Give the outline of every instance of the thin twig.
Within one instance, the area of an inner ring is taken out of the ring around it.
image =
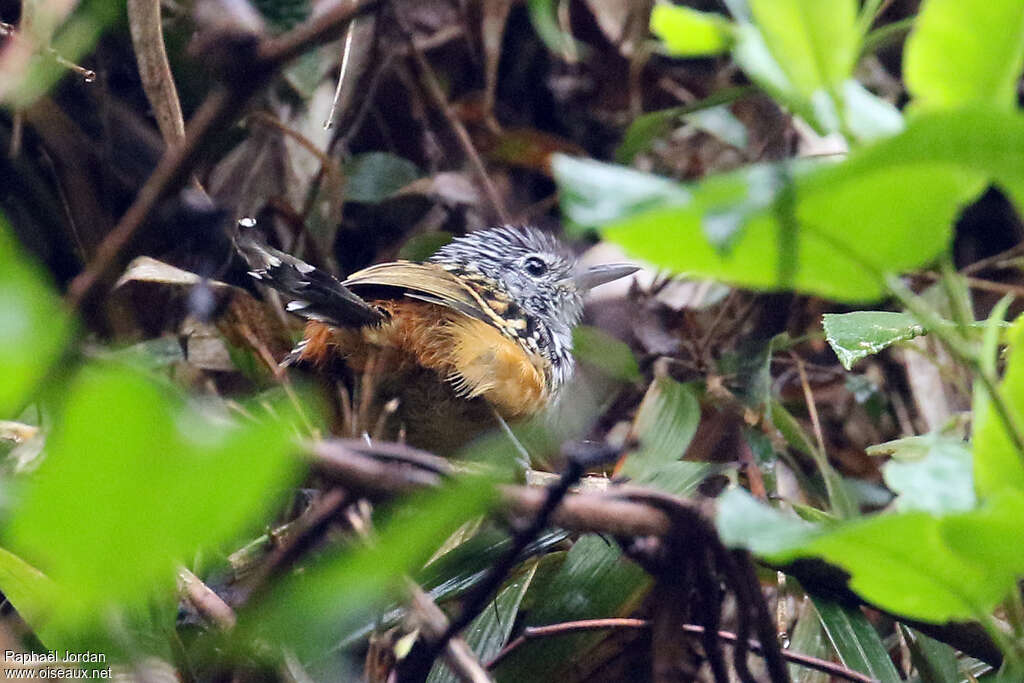
[[[496,561],[489,572],[466,597],[459,613],[436,642],[430,644],[422,659],[428,666],[446,646],[448,641],[465,629],[483,609],[519,560],[523,551],[549,524],[552,514],[565,498],[573,485],[578,482],[587,469],[588,461],[584,456],[574,457],[569,454],[566,470],[556,482],[547,487],[545,500],[528,525],[513,534],[512,542],[502,557]],[[608,459],[607,449],[601,449],[604,459]]]
[[[465,683],[492,683],[491,677],[464,640],[458,637],[447,638],[444,648],[444,659],[449,668]],[[429,639],[443,639],[449,627],[448,619],[426,592],[409,579],[406,585],[411,595],[411,608],[421,628]]]
[[[425,92],[434,105],[443,116],[454,134],[463,152],[473,169],[493,211],[503,223],[510,223],[510,215],[473,144],[471,137],[463,124],[452,111],[440,82],[422,51],[416,43],[410,28],[398,7],[398,3],[392,2],[392,10],[398,27],[404,34],[412,56],[418,67]]]
[[[180,102],[164,45],[161,18],[160,0],[127,0],[127,17],[141,82],[164,141],[168,146],[180,144],[185,139],[185,126]]]
[[[340,489],[331,489],[319,497],[298,519],[293,533],[289,534],[254,571],[247,579],[244,586],[240,588],[236,603],[243,604],[268,584],[270,579],[277,575],[305,552],[315,540],[319,538],[327,526],[351,499],[347,492]]]
[[[286,63],[306,51],[335,37],[351,19],[377,5],[380,0],[355,0],[350,4],[338,5],[280,37],[265,40],[256,46],[246,66],[246,78],[232,78],[230,82],[217,87],[209,94],[187,125],[184,143],[168,148],[129,208],[117,224],[99,245],[91,262],[70,284],[67,295],[68,304],[75,309],[92,304],[104,290],[112,284],[113,277],[127,262],[126,248],[162,200],[183,185],[194,167],[217,141],[218,136],[236,120],[253,95],[266,86],[277,71]]]
[[[233,609],[216,593],[192,572],[184,567],[179,567],[178,572],[179,591],[195,608],[199,614],[222,630],[230,630],[237,624],[237,618]]]
[[[632,629],[645,630],[650,628],[650,622],[642,619],[624,618],[607,618],[566,622],[544,626],[526,627],[521,635],[509,643],[486,665],[488,669],[492,669],[527,641],[538,638],[562,635],[586,631],[614,629]],[[790,662],[855,683],[877,683],[876,679],[834,663],[807,655],[783,650],[782,656]],[[705,631],[704,627],[696,624],[684,624],[681,631],[696,635],[703,635]],[[738,639],[735,633],[724,631],[717,631],[717,639],[729,643],[736,643]],[[763,652],[761,642],[751,639],[749,643],[750,650],[759,654]]]

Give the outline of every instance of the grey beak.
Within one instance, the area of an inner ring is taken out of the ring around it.
[[[574,279],[578,289],[585,292],[600,285],[608,283],[630,275],[638,271],[640,267],[630,264],[617,263],[619,264],[604,264],[593,266],[577,274]]]

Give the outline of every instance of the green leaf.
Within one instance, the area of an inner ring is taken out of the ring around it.
[[[621,166],[607,164],[556,154],[551,161],[553,172],[560,185],[563,210],[579,232],[579,228],[596,228],[618,220],[625,216],[668,205],[685,205],[692,202],[692,193],[686,187],[671,180]]]
[[[0,378],[0,419],[15,417],[62,351],[67,341],[70,330],[70,323],[62,308],[58,298],[46,282],[41,270],[28,255],[17,248],[6,222],[0,215]]]
[[[659,4],[652,9],[650,24],[652,32],[662,40],[668,53],[677,56],[702,56],[719,54],[728,50],[732,42],[731,23],[719,14],[702,12],[683,6]]]
[[[59,634],[51,634],[48,625],[52,612],[59,603],[59,591],[57,586],[44,574],[14,554],[0,547],[0,587],[5,597],[17,610],[22,619],[32,627],[34,632],[48,649],[56,649],[60,639]]]
[[[1015,106],[1017,99],[1017,86],[1024,63],[1024,4],[1017,0],[927,0],[922,6],[906,45],[904,61],[904,75],[908,90],[915,97],[914,104],[922,109],[960,106],[973,103],[986,103],[1008,110]]]
[[[464,632],[464,639],[476,656],[478,660],[485,663],[497,655],[507,642],[516,620],[522,600],[531,584],[538,568],[535,559],[524,572],[512,580],[500,590],[494,601],[483,610]],[[456,683],[461,680],[440,661],[432,669],[426,683]]]
[[[887,448],[894,458],[883,466],[882,471],[886,485],[897,494],[896,509],[900,511],[920,510],[937,514],[974,509],[977,503],[973,483],[971,454],[963,440],[934,434],[901,439],[869,449],[869,455]]]
[[[381,202],[422,175],[420,169],[411,161],[390,153],[380,152],[368,152],[356,156],[345,166],[347,181],[345,192],[346,199],[353,202],[374,203]]]
[[[903,632],[909,647],[913,664],[919,673],[920,679],[929,683],[960,683],[961,678],[956,651],[950,646],[934,639],[916,630],[901,624],[898,626]]]
[[[911,315],[904,313],[877,311],[859,311],[845,314],[824,314],[823,325],[827,340],[844,368],[850,370],[855,363],[865,357],[878,353],[892,344],[912,339],[925,333],[923,326]]]
[[[827,3],[816,0],[750,0],[749,4],[754,20],[775,60],[782,66],[790,82],[804,99],[811,100],[820,92],[826,92],[839,86],[851,74],[857,55],[860,37],[857,28],[857,4],[855,0],[833,0]]]
[[[657,377],[650,385],[637,411],[633,426],[633,435],[639,442],[639,448],[627,457],[621,471],[628,476],[637,476],[664,465],[681,459],[696,432],[700,419],[700,406],[693,387],[679,382],[669,377]]]
[[[634,609],[651,581],[643,570],[625,558],[616,546],[597,536],[588,535],[579,539],[569,552],[565,562],[549,582],[537,587],[536,598],[529,598],[535,606],[526,619],[527,625],[543,625],[567,621],[624,615]],[[556,680],[575,662],[581,661],[594,645],[606,637],[607,633],[594,632],[530,641],[503,661],[494,672],[498,682]]]
[[[573,355],[582,363],[592,366],[608,377],[626,383],[637,383],[642,377],[636,359],[628,345],[596,327],[581,324],[573,330]]]
[[[985,498],[1007,488],[1024,491],[1024,467],[1022,455],[1014,445],[1006,425],[981,382],[975,391],[973,439],[974,461],[974,478],[979,496]],[[1004,377],[997,389],[1009,413],[1008,417],[1019,427],[1024,424],[1024,317],[1016,319],[1009,333],[1009,346]]]
[[[740,488],[730,488],[717,499],[716,525],[722,542],[728,546],[742,546],[761,556],[773,556],[803,545],[819,534],[819,528],[792,515],[785,514],[778,510],[760,502],[746,491]]]
[[[1017,576],[1024,574],[1024,549],[1005,540],[1020,534],[1024,512],[1024,495],[1001,495],[979,510],[937,517],[920,512],[871,516],[824,527],[797,522],[758,502],[744,492],[732,489],[719,499],[718,529],[724,543],[748,547],[771,562],[784,564],[799,558],[818,557],[849,572],[850,586],[866,600],[892,612],[935,623],[983,616],[1008,594]]]
[[[937,112],[917,118],[903,133],[860,150],[841,164],[777,168],[783,183],[769,184],[748,169],[688,186],[620,167],[560,157],[554,165],[566,216],[579,225],[603,229],[604,236],[623,245],[631,255],[691,276],[717,279],[759,289],[795,289],[845,301],[866,301],[879,298],[885,293],[884,274],[915,268],[930,262],[949,245],[952,222],[962,206],[980,191],[989,177],[1011,193],[1019,205],[1024,197],[1024,157],[1010,151],[1024,148],[1024,117],[1018,114],[976,109],[956,112]],[[758,196],[774,188],[778,193],[767,198]]]
[[[821,622],[810,599],[805,597],[799,611],[796,625],[792,633],[791,641],[787,649],[794,652],[822,659],[829,659],[832,653],[832,649],[826,638]],[[830,678],[827,673],[820,672],[795,664],[789,664],[788,668],[790,677],[794,683],[830,683]]]
[[[439,489],[422,493],[403,503],[384,523],[369,546],[335,552],[276,585],[266,597],[240,617],[240,643],[265,639],[292,648],[300,658],[321,657],[335,646],[341,634],[356,630],[400,596],[404,578],[421,568],[444,541],[468,520],[485,512],[495,498],[494,480],[484,476],[470,476],[456,480]]]
[[[73,628],[99,618],[107,605],[142,605],[157,587],[173,587],[175,565],[192,558],[197,550],[225,542],[259,521],[294,477],[296,461],[291,457],[293,428],[281,420],[264,417],[257,423],[238,424],[224,417],[214,418],[182,403],[174,392],[125,367],[97,366],[85,368],[70,389],[64,412],[47,442],[44,462],[26,484],[22,498],[4,534],[9,546],[44,570],[60,588],[62,601],[56,617]]]
[[[843,123],[849,114],[858,112],[845,102],[844,84],[850,77],[858,54],[861,35],[856,22],[857,3],[853,0],[823,3],[812,0],[750,0],[753,24],[743,23],[736,29],[737,43],[733,56],[735,60],[754,81],[802,116],[822,133],[854,128]]]
[[[841,661],[846,667],[868,675],[882,683],[899,683],[901,679],[877,632],[861,611],[857,608],[843,606],[835,602],[811,595],[812,599],[827,636],[832,643]]]

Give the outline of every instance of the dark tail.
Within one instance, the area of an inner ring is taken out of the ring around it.
[[[385,320],[385,314],[355,294],[331,275],[299,259],[261,243],[257,239],[243,232],[237,239],[238,250],[249,265],[251,276],[284,294],[288,299],[287,310],[307,319],[319,321],[337,327],[359,327],[378,324]]]

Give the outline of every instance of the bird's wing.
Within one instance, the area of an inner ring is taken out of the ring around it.
[[[379,324],[386,319],[386,313],[368,303],[331,275],[299,259],[261,243],[249,236],[241,236],[237,242],[239,250],[251,269],[250,274],[255,278],[276,289],[289,298],[287,310],[310,320],[314,320],[338,327],[360,327]]]
[[[454,275],[434,264],[398,261],[374,265],[352,274],[341,284],[356,291],[381,287],[401,290],[403,296],[447,307],[470,317],[493,324],[495,315],[474,290]]]

